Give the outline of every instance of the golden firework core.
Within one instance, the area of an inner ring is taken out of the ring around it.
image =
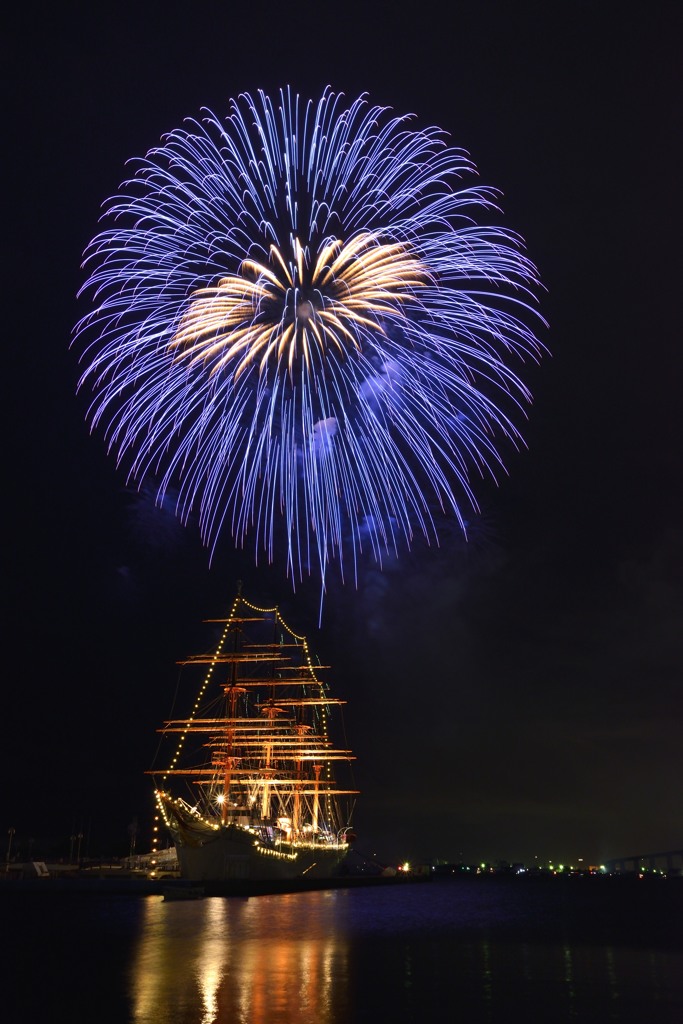
[[[269,265],[249,259],[244,260],[238,273],[221,278],[214,287],[196,289],[170,345],[178,351],[178,358],[188,358],[191,363],[210,363],[211,372],[229,369],[235,379],[257,359],[262,374],[271,360],[292,370],[297,355],[309,366],[312,358],[323,359],[332,351],[344,357],[352,349],[360,350],[362,337],[369,330],[382,333],[381,316],[403,317],[402,305],[430,280],[420,260],[401,243],[382,244],[376,235],[364,231],[346,242],[328,238],[314,256],[293,236],[288,260],[279,247],[271,244]]]

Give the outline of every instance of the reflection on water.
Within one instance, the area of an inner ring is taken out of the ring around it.
[[[570,919],[527,893],[523,902],[507,903],[501,891],[472,890],[464,900],[464,891],[435,886],[425,889],[314,893],[285,896],[166,903],[157,898],[146,900],[137,947],[132,958],[132,1020],[137,1024],[313,1024],[343,1024],[390,1019],[393,1024],[456,1017],[466,1021],[508,1022],[511,1007],[531,1020],[665,1024],[683,1021],[680,950],[646,948],[565,934]]]
[[[258,899],[209,899],[176,903],[150,898],[145,904],[139,939],[131,966],[133,1019],[136,1024],[160,1024],[190,1021],[202,1024],[302,1022],[313,1021],[323,1024],[338,1019],[339,1009],[346,1004],[348,941],[339,926],[339,908],[335,893],[317,893],[300,896],[262,897]]]
[[[506,1024],[515,1019],[563,1024],[681,1024],[683,1020],[683,885],[660,890],[441,884],[319,892],[254,898],[164,902],[160,896],[138,897],[19,895],[0,899],[5,946],[0,961],[0,1020],[9,1024],[53,1019],[55,1006],[68,1024],[320,1024],[414,1024],[457,1021],[461,1024]]]

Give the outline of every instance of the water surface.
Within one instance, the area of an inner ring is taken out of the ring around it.
[[[4,930],[11,940],[2,968],[4,1019],[10,1024],[51,1019],[59,1006],[62,1020],[118,1024],[342,1024],[371,1021],[410,1022],[432,1021],[507,1022],[513,1019],[638,1024],[679,1024],[683,1019],[683,941],[679,935],[683,882],[612,884],[607,880],[528,884],[446,881],[425,884],[255,897],[166,902],[159,896],[128,897],[34,894],[0,896]]]

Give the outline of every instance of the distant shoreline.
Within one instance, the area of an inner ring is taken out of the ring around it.
[[[500,883],[518,885],[551,884],[570,885],[583,890],[599,887],[629,887],[662,888],[668,892],[683,891],[683,878],[679,875],[666,876],[654,873],[643,875],[635,872],[608,874],[554,874],[528,872],[521,875],[497,872],[485,873],[469,873],[445,865],[426,873],[406,873],[363,875],[341,875],[330,879],[244,880],[195,882],[178,878],[136,876],[112,868],[89,871],[66,870],[47,872],[43,877],[23,877],[18,873],[0,875],[0,896],[12,894],[117,895],[138,896],[176,894],[181,899],[184,891],[200,889],[203,896],[246,897],[331,890],[400,886],[431,883],[476,884]]]

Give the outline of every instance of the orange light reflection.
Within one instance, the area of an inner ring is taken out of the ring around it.
[[[146,899],[142,931],[131,969],[132,1020],[137,1024],[157,1024],[167,1021],[182,1024],[291,1024],[292,1019],[302,1023],[330,1024],[343,1018],[348,995],[348,944],[343,928],[344,892],[313,893],[252,898],[207,898],[197,901],[165,902],[157,896]]]

